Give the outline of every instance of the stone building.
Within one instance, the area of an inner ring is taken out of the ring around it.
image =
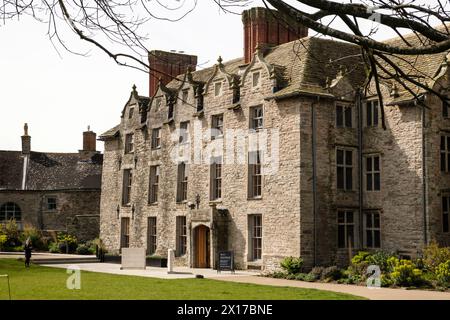
[[[276,18],[279,13],[260,8],[254,8],[243,12],[244,42],[244,57],[225,62],[220,58],[215,66],[195,71],[196,57],[177,53],[157,51],[150,52],[151,72],[149,97],[139,96],[135,86],[122,111],[120,124],[99,137],[105,144],[101,208],[100,234],[109,250],[118,254],[123,247],[145,247],[149,255],[165,256],[168,248],[176,250],[176,264],[194,267],[217,267],[218,251],[233,251],[237,268],[275,269],[285,256],[302,256],[307,266],[347,263],[350,254],[362,249],[396,251],[405,256],[415,256],[424,245],[433,239],[448,244],[450,239],[448,213],[450,209],[450,113],[440,99],[417,89],[418,99],[387,81],[381,82],[385,106],[381,106],[371,84],[369,90],[362,91],[365,75],[359,48],[346,43],[307,36],[309,30],[292,22],[288,28],[282,21],[289,21],[287,17]],[[447,92],[449,78],[448,59],[444,53],[425,57],[415,57],[413,67],[428,76],[436,90]],[[383,109],[386,129],[381,128]]]
[[[22,137],[22,151],[0,151],[0,223],[4,223],[13,218],[21,229],[27,226],[31,226],[43,231],[52,232],[63,231],[76,236],[78,240],[83,241],[91,240],[99,236],[99,217],[102,167],[103,155],[96,151],[96,133],[89,130],[83,133],[83,149],[76,153],[52,153],[31,151],[31,137],[28,133],[28,127],[25,123],[25,131]]]

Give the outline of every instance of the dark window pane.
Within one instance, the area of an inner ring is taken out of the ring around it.
[[[372,124],[372,114],[371,103],[369,102],[367,102],[366,107],[367,112],[366,113],[366,122],[367,126],[371,126]]]
[[[345,158],[346,165],[352,165],[352,151],[346,151],[346,156],[345,154],[346,160]]]
[[[346,171],[346,190],[352,190],[353,186],[352,181],[352,170],[351,168],[347,168]]]
[[[450,136],[448,136],[446,137],[447,141],[446,146],[445,145],[445,150],[449,150],[450,144]]]
[[[440,149],[441,150],[443,150],[441,151],[445,150],[445,137],[443,136],[441,136]]]
[[[347,223],[353,223],[353,212],[351,211],[347,211]]]
[[[442,108],[443,112],[443,117],[447,118],[448,116],[448,104],[445,102],[443,102],[443,110]]]
[[[345,223],[345,212],[341,211],[339,211],[338,214],[338,223]]]
[[[352,108],[348,107],[346,108],[345,109],[345,126],[350,128],[351,126],[352,128]]]
[[[367,228],[371,228],[372,226],[372,214],[367,214],[366,217],[366,226]]]
[[[367,157],[366,160],[366,170],[368,171],[372,171],[372,159],[371,157]]]
[[[380,232],[381,231],[378,230],[374,231],[374,246],[372,247],[379,248],[380,248]]]
[[[449,154],[446,154],[447,162],[447,167],[445,168],[445,172],[446,171],[448,172],[450,168],[450,158]]]
[[[340,248],[344,248],[345,246],[345,226],[343,225],[339,225],[338,228],[338,247]]]
[[[367,191],[372,191],[372,174],[367,174],[366,177],[366,187]]]
[[[371,230],[367,230],[366,233],[366,246],[370,248],[370,247],[374,247],[373,246],[372,231]]]
[[[344,155],[344,151],[342,150],[337,150],[337,164],[344,164],[344,159],[343,161]]]
[[[442,204],[443,212],[448,212],[448,197],[442,197]]]
[[[380,189],[380,173],[375,173],[374,176],[374,190],[375,190],[379,191]]]
[[[347,233],[348,233],[347,238],[349,245],[350,243],[353,249],[354,247],[354,230],[353,226],[348,226],[347,229]]]
[[[377,212],[377,214],[374,214],[374,227],[376,228],[380,228],[380,216]]]
[[[444,153],[441,153],[441,161],[440,159],[441,165],[441,171],[446,171],[446,157]]]
[[[373,125],[376,126],[378,125],[378,101],[376,101],[374,102],[373,119]]]
[[[340,189],[344,189],[344,171],[343,167],[338,167],[337,170],[337,188]]]
[[[443,232],[449,232],[449,217],[448,219],[449,215],[448,214],[444,214],[443,217]]]
[[[336,106],[336,126],[338,127],[342,127],[343,125],[343,107],[341,106]]]
[[[380,169],[380,158],[377,156],[373,158],[374,166],[374,171],[379,171]]]

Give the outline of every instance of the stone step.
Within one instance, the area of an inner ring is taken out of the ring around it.
[[[32,259],[31,261],[36,264],[68,264],[89,263],[98,263],[101,261],[100,260],[94,257],[87,257],[85,258],[69,258],[49,259],[42,259],[36,258],[38,259]]]

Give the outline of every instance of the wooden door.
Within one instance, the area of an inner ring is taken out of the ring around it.
[[[195,235],[195,240],[196,248],[195,246],[196,257],[196,261],[195,266],[198,268],[209,268],[209,228],[205,226],[200,226],[195,229],[196,230]]]

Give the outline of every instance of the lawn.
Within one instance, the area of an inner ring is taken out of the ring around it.
[[[309,289],[285,287],[278,287],[236,283],[205,279],[175,279],[171,280],[130,276],[116,275],[81,271],[81,290],[70,290],[66,288],[66,282],[69,276],[64,269],[45,267],[33,265],[29,269],[25,269],[22,261],[10,259],[0,259],[0,274],[8,274],[10,278],[12,299],[25,300],[48,300],[69,299],[73,300],[116,299],[184,300],[198,299],[225,300],[235,299],[256,300],[337,300],[360,299],[360,297],[339,293]],[[0,278],[0,299],[8,299],[7,284],[6,278]]]

